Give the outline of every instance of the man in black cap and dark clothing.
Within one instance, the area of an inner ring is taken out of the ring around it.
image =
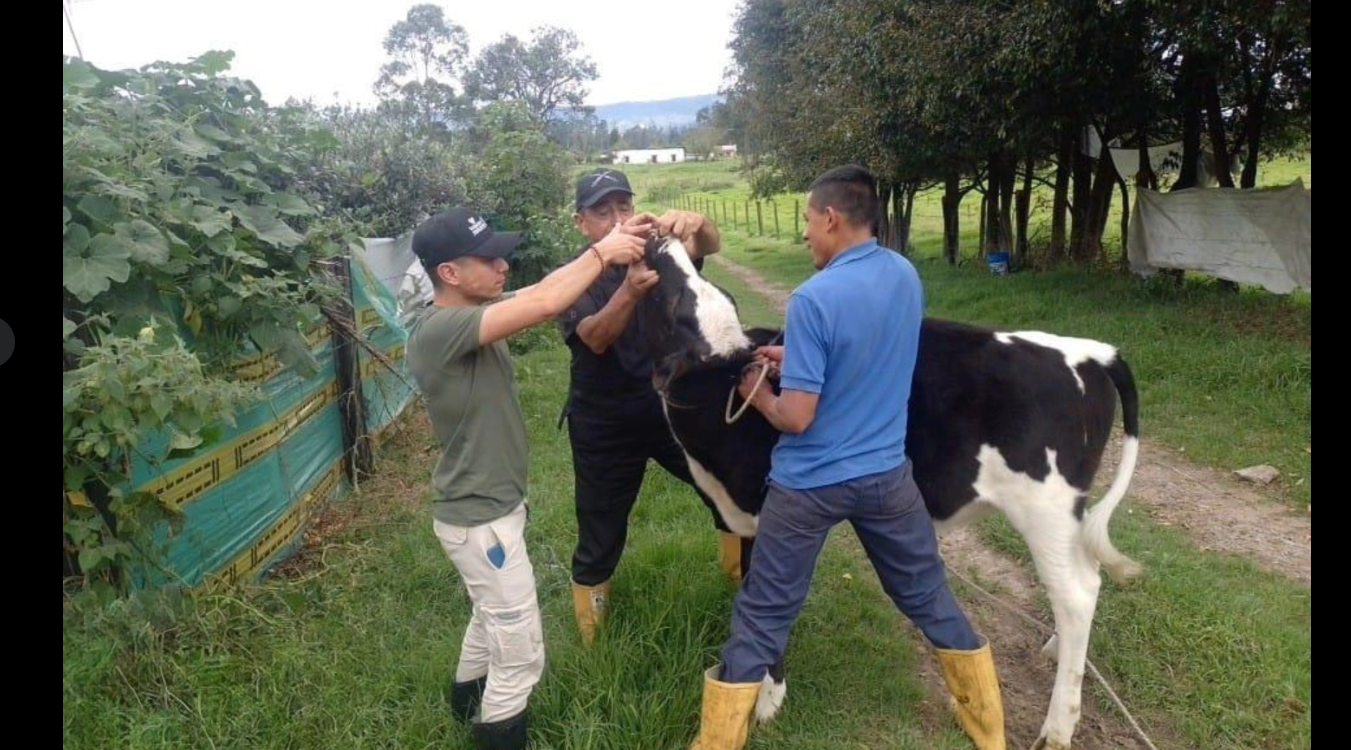
[[[572,351],[571,382],[564,416],[568,422],[574,469],[578,540],[571,565],[575,615],[584,642],[591,643],[604,618],[610,594],[610,580],[620,560],[627,536],[629,516],[641,487],[649,458],[694,488],[686,458],[672,436],[651,380],[651,364],[646,358],[642,325],[634,313],[639,302],[657,282],[657,273],[640,261],[625,269],[610,268],[559,318],[560,331]],[[695,212],[671,211],[659,217],[647,213],[634,215],[633,191],[624,173],[608,168],[585,173],[576,183],[574,224],[589,242],[582,252],[620,226],[625,232],[649,232],[680,237],[700,271],[705,257],[720,250],[720,234],[711,220]],[[721,567],[733,581],[740,581],[741,540],[727,529],[710,498],[694,487],[720,531]]]

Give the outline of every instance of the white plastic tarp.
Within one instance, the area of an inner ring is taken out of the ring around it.
[[[420,308],[434,299],[431,280],[411,249],[412,233],[407,233],[398,238],[364,238],[365,257],[370,269],[398,300],[401,319],[405,319],[409,312]]]
[[[1189,189],[1166,193],[1147,190],[1138,191],[1129,227],[1128,256],[1132,270],[1147,277],[1160,269],[1192,270],[1237,283],[1259,285],[1274,293],[1286,294],[1300,288],[1311,293],[1311,191],[1300,180],[1280,190]]]

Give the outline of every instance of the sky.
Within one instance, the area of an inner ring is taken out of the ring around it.
[[[376,101],[371,89],[386,58],[381,44],[391,25],[404,18],[412,0],[142,0],[66,0],[75,37],[63,16],[63,55],[77,56],[76,39],[85,60],[99,68],[132,68],[160,60],[182,62],[214,48],[236,52],[230,74],[253,80],[269,103],[282,104],[288,97],[311,98],[319,105],[338,103],[368,105]],[[571,28],[598,68],[599,78],[590,84],[586,104],[596,105],[716,93],[732,56],[727,47],[737,3],[733,0],[682,0],[677,3],[637,0],[622,4],[568,0],[475,0],[441,4],[449,19],[467,29],[472,57],[508,32],[527,40],[533,27],[546,24]]]

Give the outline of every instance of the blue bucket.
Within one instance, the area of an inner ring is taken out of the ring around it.
[[[1009,254],[1006,252],[995,252],[989,254],[987,260],[988,266],[992,274],[998,276],[1008,275],[1009,269]]]

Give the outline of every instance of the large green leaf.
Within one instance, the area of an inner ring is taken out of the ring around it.
[[[242,196],[236,191],[221,186],[218,180],[194,178],[195,182],[191,179],[184,183],[196,189],[201,198],[209,202],[220,203],[230,203],[241,200]]]
[[[234,137],[225,131],[213,125],[206,123],[199,123],[195,125],[196,132],[203,137],[216,141],[229,143],[235,141]]]
[[[211,50],[195,58],[194,62],[208,75],[215,76],[227,71],[234,57],[234,52],[227,50]]]
[[[165,420],[172,411],[172,403],[169,396],[162,391],[154,393],[150,396],[150,405],[152,410],[161,421]]]
[[[127,198],[135,201],[144,202],[149,202],[149,195],[143,191],[137,188],[111,181],[100,183],[96,189],[101,194]]]
[[[275,321],[265,320],[254,324],[250,329],[249,333],[255,344],[261,351],[274,351],[280,344],[284,331]]]
[[[64,487],[68,490],[77,490],[82,489],[90,473],[86,467],[78,464],[64,467],[63,472]]]
[[[120,217],[120,213],[116,205],[109,199],[101,195],[85,194],[77,205],[77,209],[97,225],[111,227]]]
[[[231,169],[249,173],[255,173],[259,170],[249,154],[237,152],[233,152],[221,155],[221,162],[227,167]]]
[[[274,209],[266,206],[247,206],[234,210],[241,224],[254,233],[262,240],[274,246],[285,248],[293,247],[303,242],[304,238],[278,218]]]
[[[232,216],[228,211],[218,210],[206,205],[195,205],[191,212],[191,224],[206,237],[214,237],[221,232],[229,230],[232,226]]]
[[[273,192],[271,186],[266,182],[252,175],[236,172],[231,174],[241,191],[248,193],[252,193],[266,196]]]
[[[88,302],[109,289],[112,281],[125,282],[130,274],[130,252],[121,240],[112,234],[103,233],[92,238],[82,250],[76,250],[68,242],[63,253],[63,286],[83,302]]]
[[[88,247],[90,239],[90,234],[87,228],[82,224],[77,223],[71,225],[64,236],[63,243],[63,253],[68,254],[73,253],[77,254],[81,253]]]
[[[164,265],[169,259],[169,247],[167,239],[156,227],[141,219],[137,219],[130,222],[120,222],[115,227],[116,236],[122,240],[134,261],[156,266]]]
[[[220,233],[208,239],[207,246],[213,252],[219,254],[224,254],[235,248],[237,243],[233,232],[228,233]]]
[[[218,153],[219,149],[210,141],[190,131],[183,131],[178,134],[175,140],[179,146],[181,153],[194,158],[203,159]]]
[[[318,362],[304,337],[297,331],[292,330],[283,332],[278,353],[278,357],[283,364],[296,370],[301,377],[311,377],[318,371]]]
[[[269,197],[268,202],[276,206],[281,213],[286,215],[299,216],[313,215],[315,211],[305,200],[296,195],[288,193],[279,193]]]
[[[87,571],[92,571],[97,570],[98,565],[104,558],[102,547],[87,547],[79,551],[78,556],[78,562],[81,569]]]

